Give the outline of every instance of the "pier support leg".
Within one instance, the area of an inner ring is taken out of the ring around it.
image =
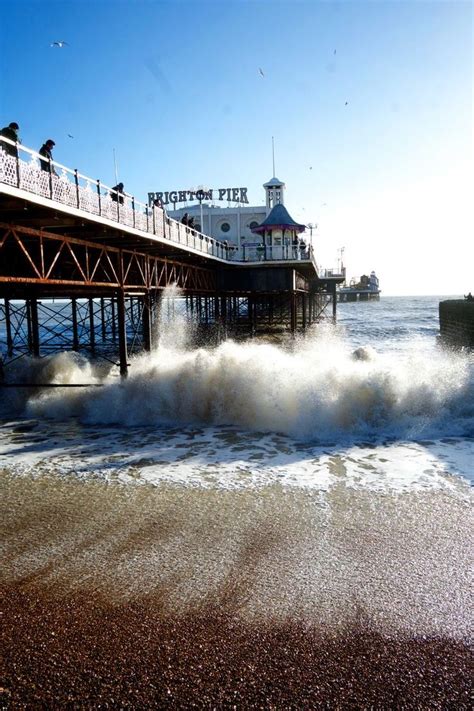
[[[290,323],[291,333],[294,335],[297,329],[297,300],[296,293],[292,292],[290,296]]]
[[[330,291],[332,299],[332,319],[334,323],[336,323],[337,317],[337,300],[336,285],[335,283],[330,285]]]
[[[119,345],[120,373],[123,378],[127,377],[128,371],[128,363],[126,328],[125,294],[122,288],[117,294],[117,322]]]
[[[101,298],[100,301],[101,324],[102,338],[102,343],[105,343],[106,339],[106,324],[105,309],[104,298]]]
[[[78,329],[77,314],[77,300],[73,297],[71,300],[72,325],[73,339],[72,348],[74,351],[78,351],[79,347]]]
[[[307,296],[304,292],[302,295],[302,326],[303,330],[305,330],[307,326]]]
[[[32,353],[35,357],[39,357],[40,353],[39,331],[38,310],[38,303],[36,298],[32,298],[30,301],[31,334],[31,349]]]
[[[11,319],[10,304],[9,299],[5,299],[4,304],[5,302],[5,317],[6,327],[7,349],[7,353],[8,357],[12,357],[13,353],[13,342],[11,326]]]
[[[91,297],[89,300],[89,319],[90,341],[90,348],[92,355],[95,355],[95,336],[94,313],[94,302]]]
[[[149,352],[152,350],[152,338],[151,340],[152,329],[151,296],[149,291],[143,296],[142,311],[142,319],[143,341],[145,350]]]
[[[116,329],[115,299],[113,296],[111,299],[111,323],[112,339],[113,343],[116,343],[117,336]]]

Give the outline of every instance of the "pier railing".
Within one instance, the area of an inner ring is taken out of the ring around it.
[[[317,268],[313,248],[310,244],[304,246],[288,244],[267,246],[263,244],[257,245],[247,245],[243,243],[240,248],[235,247],[229,253],[228,259],[232,261],[254,262],[283,261],[312,261]]]
[[[244,244],[240,247],[226,241],[222,242],[168,217],[162,207],[146,205],[125,192],[119,192],[98,179],[91,178],[54,160],[49,160],[35,151],[0,135],[0,182],[33,194],[140,231],[223,260],[240,263],[245,262],[310,261],[318,273],[318,267],[312,246],[304,246],[287,244],[270,246]]]
[[[0,182],[7,184],[34,194],[138,230],[147,234],[161,237],[175,243],[227,261],[230,250],[228,245],[193,229],[167,216],[163,209],[157,206],[150,207],[126,192],[121,193],[99,180],[95,180],[54,160],[49,160],[35,151],[16,143],[4,137],[0,137]]]

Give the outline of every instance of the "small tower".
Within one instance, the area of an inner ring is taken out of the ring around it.
[[[271,180],[264,184],[263,186],[265,190],[266,198],[266,207],[270,209],[274,207],[278,204],[284,204],[284,193],[285,183],[281,181],[277,178],[274,175]]]

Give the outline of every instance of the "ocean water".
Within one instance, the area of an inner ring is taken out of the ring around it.
[[[128,380],[120,383],[116,371],[98,367],[70,351],[39,360],[18,361],[9,378],[31,382],[104,384],[102,388],[2,391],[1,453],[5,468],[17,473],[52,473],[67,476],[159,485],[163,481],[188,486],[231,488],[280,484],[324,493],[335,484],[384,491],[428,489],[464,490],[465,481],[472,481],[472,440],[474,433],[474,355],[442,349],[438,343],[438,297],[387,297],[377,302],[339,305],[338,326],[318,325],[294,343],[279,345],[255,340],[244,344],[228,341],[212,349],[186,347],[188,325],[176,311],[170,321],[166,302],[156,352],[133,359]]]
[[[337,326],[319,325],[294,343],[226,342],[207,350],[186,346],[187,326],[182,316],[162,320],[156,351],[134,359],[126,382],[69,352],[36,361],[18,361],[14,377],[53,383],[103,383],[103,388],[2,391],[0,446],[7,565],[4,573],[7,584],[61,590],[62,595],[99,593],[116,604],[159,597],[163,609],[177,619],[215,603],[241,624],[255,627],[296,623],[328,632],[362,625],[392,638],[472,640],[471,594],[472,538],[472,489],[474,462],[474,355],[444,349],[437,343],[439,297],[384,297],[378,302],[339,305]]]

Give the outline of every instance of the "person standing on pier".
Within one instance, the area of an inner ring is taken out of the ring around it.
[[[19,125],[15,122],[11,122],[8,126],[4,127],[0,132],[0,136],[7,138],[16,143],[21,143],[18,133],[19,129]],[[11,144],[2,142],[2,146],[5,152],[10,155],[16,158],[18,157],[18,150],[16,146],[12,146]]]
[[[121,182],[114,186],[111,191],[110,194],[112,200],[119,203],[119,204],[123,204],[124,202],[123,193],[124,195],[124,184]]]
[[[55,145],[55,143],[52,139],[48,139],[42,146],[39,151],[39,154],[47,160],[40,159],[41,169],[45,171],[49,171],[55,175],[59,175],[57,173],[52,165],[53,156],[52,155],[52,149]]]

